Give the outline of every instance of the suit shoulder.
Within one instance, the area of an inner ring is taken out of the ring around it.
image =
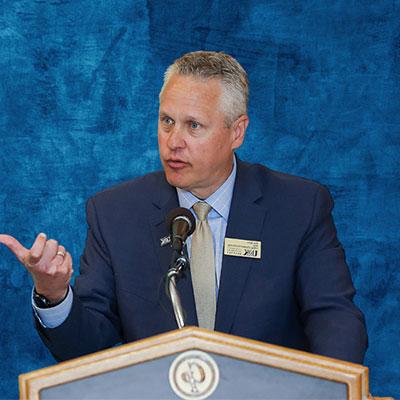
[[[255,174],[263,190],[273,195],[278,198],[293,198],[300,197],[304,198],[314,197],[317,193],[321,193],[324,195],[330,196],[327,188],[319,182],[303,177],[289,174],[271,169],[261,164],[246,164],[246,168],[252,170]]]
[[[246,175],[253,177],[253,181],[260,189],[260,198],[257,200],[258,204],[272,210],[275,217],[279,219],[279,224],[286,224],[291,221],[299,226],[308,226],[310,220],[312,219],[316,209],[327,210],[328,213],[333,207],[332,198],[328,190],[318,182],[302,177],[276,171],[259,164],[247,165],[251,172]]]

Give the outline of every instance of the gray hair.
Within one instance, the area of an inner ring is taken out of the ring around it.
[[[247,74],[241,65],[231,56],[222,52],[200,51],[185,54],[168,67],[164,75],[164,82],[160,92],[161,96],[169,80],[174,74],[197,77],[201,79],[218,79],[222,82],[221,105],[222,109],[225,115],[225,124],[229,127],[238,117],[247,113],[249,90],[248,79]]]

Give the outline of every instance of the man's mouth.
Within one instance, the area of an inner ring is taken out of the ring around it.
[[[179,159],[169,159],[165,161],[170,168],[177,169],[181,169],[187,166],[189,164]]]

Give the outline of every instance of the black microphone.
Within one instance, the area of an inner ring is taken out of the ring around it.
[[[170,232],[171,236],[171,246],[175,251],[180,252],[182,251],[182,248],[186,240],[194,231],[196,226],[195,219],[192,213],[186,208],[176,208],[171,211],[168,215],[166,219],[166,225]]]

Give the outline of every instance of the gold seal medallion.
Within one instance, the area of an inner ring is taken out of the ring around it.
[[[174,392],[181,398],[185,400],[189,400],[193,399],[198,400],[207,399],[215,390],[219,382],[219,370],[217,365],[213,358],[208,354],[202,351],[192,350],[180,354],[172,363],[169,372],[169,378],[170,384]]]

